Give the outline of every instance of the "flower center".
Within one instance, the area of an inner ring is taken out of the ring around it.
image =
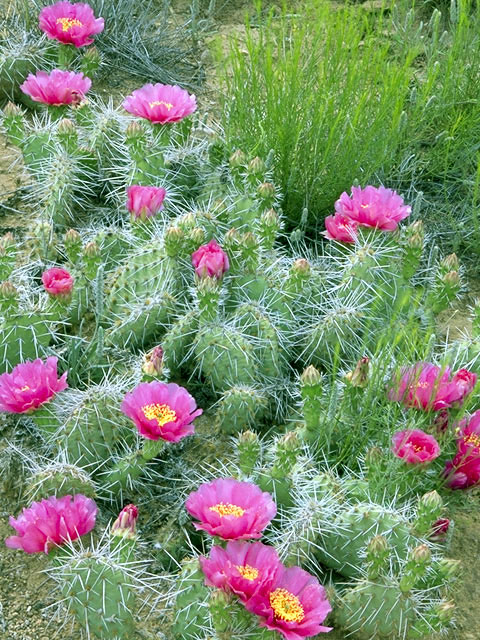
[[[222,517],[225,516],[233,516],[237,518],[243,516],[245,510],[239,506],[228,503],[224,503],[222,502],[210,507],[208,509],[217,513]]]
[[[274,612],[276,617],[288,622],[295,622],[299,623],[305,618],[303,606],[300,601],[296,596],[285,589],[279,588],[271,592],[269,597],[271,606]]]
[[[244,578],[250,581],[253,581],[258,578],[259,573],[258,569],[249,565],[241,566],[240,564],[239,566],[235,566],[235,567],[242,576]]]
[[[371,205],[368,203],[366,204],[360,204],[360,207],[365,209],[366,208],[367,208]]]
[[[156,106],[160,106],[162,105],[166,107],[169,112],[173,107],[173,105],[172,103],[168,103],[164,101],[155,101],[150,103],[149,104],[150,108],[152,108]]]
[[[76,26],[83,26],[82,22],[76,19],[63,17],[65,18],[58,18],[56,22],[58,24],[60,23],[62,26],[62,30],[63,32],[67,32],[72,28]]]
[[[476,447],[480,448],[480,437],[477,435],[472,433],[467,436],[464,436],[464,443],[468,445],[472,445]]]
[[[17,389],[21,392],[27,391],[30,390],[30,387],[27,385],[23,386],[23,387],[19,389]]]
[[[411,445],[413,449],[415,452],[419,452],[423,450],[423,447],[422,447],[418,445]]]
[[[146,405],[141,408],[143,413],[147,419],[151,420],[155,419],[160,427],[161,427],[167,423],[174,421],[176,418],[176,412],[172,409],[166,404],[153,403],[153,404]]]

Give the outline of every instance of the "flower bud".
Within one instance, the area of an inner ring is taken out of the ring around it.
[[[66,247],[74,247],[81,243],[81,237],[79,233],[79,232],[74,229],[71,229],[66,232],[64,240],[64,243]]]
[[[69,298],[73,290],[74,280],[68,271],[62,268],[53,267],[45,271],[42,275],[42,282],[45,289],[50,296],[61,298]]]
[[[161,374],[163,369],[163,359],[164,353],[162,348],[159,344],[149,352],[144,355],[144,362],[142,368],[142,370],[145,374],[153,377]]]
[[[166,231],[164,237],[164,244],[167,255],[171,257],[175,257],[179,255],[183,248],[184,241],[185,237],[184,232],[178,227],[169,227]]]
[[[269,199],[274,197],[275,195],[275,188],[273,184],[268,182],[267,182],[260,184],[257,189],[257,192],[259,196],[263,199]]]
[[[367,386],[369,377],[369,373],[370,359],[367,357],[363,357],[358,361],[356,366],[354,370],[347,373],[345,377],[348,382],[353,386],[363,388]]]
[[[451,601],[447,601],[449,602],[444,602],[437,606],[436,610],[439,620],[444,623],[451,621],[455,612],[455,604]]]
[[[321,382],[322,378],[320,373],[313,365],[309,365],[302,374],[300,378],[302,385],[307,386],[313,386],[317,385]]]
[[[221,279],[226,271],[229,269],[229,260],[227,254],[213,238],[209,243],[201,246],[191,256],[193,266],[197,277],[202,279],[209,278],[214,278]]]
[[[198,246],[204,243],[205,241],[205,233],[203,229],[199,227],[193,228],[189,235],[191,240],[194,245],[194,246]]]
[[[73,121],[67,118],[64,118],[59,122],[58,127],[58,133],[62,135],[71,135],[75,133],[76,131],[75,125],[74,125]]]
[[[258,239],[253,232],[247,232],[243,234],[242,238],[242,242],[243,246],[247,249],[255,249],[259,246]]]
[[[5,116],[8,117],[12,117],[19,116],[23,115],[23,111],[17,105],[10,101],[6,105],[3,110]]]
[[[253,431],[246,431],[241,433],[237,441],[237,449],[238,463],[241,470],[244,474],[249,475],[252,473],[256,465],[260,454],[261,448],[258,436]]]
[[[302,277],[308,277],[311,272],[311,267],[309,263],[306,259],[301,258],[294,261],[292,268],[293,273]]]
[[[371,447],[368,451],[365,457],[365,463],[368,468],[378,466],[382,462],[384,458],[384,454],[381,448],[377,447]]]
[[[461,561],[449,558],[443,558],[437,562],[437,567],[441,575],[446,579],[450,579],[454,577],[460,573],[461,567]]]
[[[428,537],[431,540],[437,542],[441,542],[445,540],[447,536],[450,525],[450,520],[447,518],[440,518],[434,522],[431,528],[431,531]]]
[[[136,536],[136,524],[138,516],[138,509],[134,504],[130,504],[123,508],[118,517],[113,524],[111,530],[111,535],[125,538],[134,539]]]
[[[126,130],[126,138],[127,142],[137,141],[145,136],[145,130],[143,126],[140,122],[135,121],[129,124]]]
[[[1,237],[0,238],[0,250],[7,250],[7,249],[15,247],[15,239],[12,233],[8,232]]]
[[[458,271],[450,271],[444,275],[443,280],[445,283],[452,287],[457,287],[460,283],[460,277]]]
[[[421,565],[425,565],[429,563],[431,559],[431,551],[427,545],[420,545],[412,550],[411,554],[412,560],[414,560],[417,564]]]
[[[84,249],[84,253],[85,257],[90,258],[95,258],[99,256],[100,256],[100,250],[96,242],[92,241],[86,244]]]
[[[229,163],[231,167],[240,167],[246,164],[247,158],[245,154],[240,150],[236,150],[230,157],[229,159]]]
[[[0,284],[0,299],[7,300],[12,300],[16,298],[18,293],[16,288],[10,281],[5,281]]]
[[[429,510],[433,511],[437,511],[439,509],[443,506],[443,501],[441,497],[437,491],[433,490],[421,496],[420,501],[420,505],[425,507]]]
[[[415,222],[407,228],[406,233],[407,240],[407,244],[410,248],[415,249],[419,249],[423,248],[424,240],[424,227],[423,222],[419,220]]]
[[[259,157],[257,156],[251,160],[248,165],[248,169],[249,173],[256,174],[261,174],[265,172],[265,164],[263,160]]]
[[[459,262],[458,258],[455,253],[452,253],[447,256],[441,261],[441,265],[447,269],[449,271],[458,271],[459,267]]]
[[[367,553],[375,557],[382,556],[387,552],[389,548],[387,539],[383,535],[378,535],[373,537],[368,544],[367,549]]]

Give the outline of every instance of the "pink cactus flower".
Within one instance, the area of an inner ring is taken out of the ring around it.
[[[458,452],[454,459],[446,463],[444,471],[444,475],[446,480],[446,486],[452,489],[464,489],[478,485],[480,482],[480,455],[467,455]]]
[[[104,18],[95,18],[93,10],[87,3],[71,3],[67,1],[60,1],[53,5],[47,6],[43,8],[39,15],[39,27],[46,34],[49,39],[53,39],[65,44],[71,44],[78,48],[92,44],[93,40],[91,36],[95,35],[103,31],[104,27]]]
[[[392,439],[392,451],[397,457],[402,459],[409,464],[421,464],[430,462],[435,459],[440,455],[440,448],[438,443],[434,437],[418,429],[406,430],[395,433]]]
[[[325,218],[325,224],[326,230],[323,235],[328,239],[348,243],[355,243],[357,236],[358,223],[346,216],[337,212],[334,216],[329,216]]]
[[[7,547],[14,549],[22,549],[27,553],[48,552],[53,548],[84,535],[94,528],[97,511],[97,507],[94,501],[80,494],[74,496],[68,495],[61,498],[51,497],[38,502],[33,502],[29,508],[24,508],[22,513],[17,519],[10,517],[10,525],[16,530],[18,535],[8,537],[5,542]]]
[[[411,212],[411,207],[405,205],[403,200],[395,191],[382,187],[367,186],[363,189],[359,187],[352,187],[350,196],[344,191],[334,205],[337,213],[363,226],[389,231],[395,230],[401,220],[409,216]]]
[[[214,277],[220,280],[229,268],[229,261],[227,255],[216,241],[213,238],[209,243],[201,246],[191,255],[192,263],[198,278]]]
[[[267,590],[274,582],[278,574],[283,568],[277,553],[275,549],[260,542],[250,543],[244,541],[234,540],[228,542],[225,549],[218,546],[212,546],[209,558],[201,557],[200,561],[205,578],[205,585],[215,587],[235,593],[245,603],[258,589]]]
[[[133,91],[131,95],[126,98],[123,103],[124,109],[134,115],[149,120],[153,123],[159,123],[163,124],[177,122],[190,115],[195,111],[197,107],[195,95],[191,95],[185,90],[178,86],[166,85],[158,83],[154,85],[148,83],[141,88]]]
[[[327,632],[332,629],[321,624],[330,612],[332,608],[326,597],[325,589],[320,584],[316,578],[299,567],[283,568],[283,570],[269,589],[260,589],[246,604],[247,609],[262,619],[260,626],[279,633],[287,640],[299,640],[316,635],[321,632]]]
[[[72,105],[76,106],[81,103],[91,86],[91,80],[82,73],[78,73],[55,69],[49,74],[43,71],[37,71],[35,75],[29,74],[26,80],[20,87],[25,94],[31,97],[34,101],[53,106]]]
[[[468,419],[465,418],[459,422],[456,428],[457,436],[457,447],[458,453],[467,456],[480,456],[480,410],[478,410]]]
[[[49,294],[55,297],[67,297],[72,293],[74,280],[69,272],[62,268],[54,267],[45,271],[42,275],[42,282],[45,289]]]
[[[276,506],[269,493],[263,492],[255,484],[247,482],[240,482],[232,478],[220,478],[211,482],[202,484],[197,491],[191,493],[188,497],[185,505],[188,512],[201,522],[193,524],[197,530],[203,530],[212,535],[228,540],[235,540],[260,538],[264,530],[276,514]]]
[[[145,220],[156,215],[159,211],[163,209],[163,204],[167,191],[163,188],[148,186],[133,185],[127,188],[127,208],[131,215],[132,221],[136,219]]]
[[[26,413],[36,409],[53,398],[56,393],[69,387],[66,381],[67,371],[58,379],[57,370],[57,358],[52,356],[44,362],[39,359],[18,364],[10,373],[4,373],[0,375],[0,410],[11,413]]]
[[[136,538],[136,524],[138,516],[138,508],[133,504],[129,504],[122,509],[119,515],[113,524],[111,530],[111,534],[115,536],[132,539]]]
[[[133,391],[126,394],[120,408],[135,424],[140,434],[148,439],[155,440],[162,439],[171,442],[177,442],[183,438],[194,433],[193,420],[203,413],[202,409],[197,409],[195,400],[184,388],[174,383],[165,383],[157,381],[140,383]]]
[[[450,520],[446,518],[439,518],[432,526],[431,531],[428,536],[429,540],[436,542],[443,542],[447,537],[450,526]]]
[[[451,371],[449,367],[442,368],[427,362],[419,362],[413,366],[403,368],[394,381],[394,386],[388,392],[389,399],[393,401],[402,402],[405,406],[420,409],[438,411],[445,409],[454,405],[458,407],[472,390],[477,380],[476,374],[463,370],[459,370],[450,381]]]

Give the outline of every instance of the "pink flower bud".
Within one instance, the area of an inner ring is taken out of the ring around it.
[[[227,255],[213,238],[208,244],[202,246],[192,254],[192,263],[198,278],[214,277],[220,280],[229,268],[229,261]]]
[[[130,504],[123,508],[118,517],[112,525],[111,533],[112,535],[126,538],[134,539],[136,535],[136,524],[138,516],[138,509],[134,504]]]
[[[450,524],[450,520],[446,518],[440,518],[433,524],[430,532],[429,539],[433,541],[441,542],[445,540],[447,536]]]
[[[131,215],[132,221],[137,219],[144,220],[157,214],[163,208],[163,204],[167,191],[163,188],[133,185],[127,188],[127,208]]]
[[[149,353],[145,354],[144,359],[144,363],[142,369],[144,373],[152,377],[158,375],[156,374],[161,374],[163,367],[163,357],[164,353],[161,346],[155,346]]]
[[[42,274],[42,281],[45,289],[51,296],[65,297],[69,296],[73,289],[74,280],[68,271],[62,268],[52,267],[54,268],[49,269]]]

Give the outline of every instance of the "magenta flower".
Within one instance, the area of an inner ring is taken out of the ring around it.
[[[157,214],[163,207],[163,202],[167,191],[163,188],[148,186],[133,185],[127,188],[127,208],[131,215],[132,220],[139,219],[144,220]]]
[[[434,437],[418,429],[406,430],[395,433],[392,439],[392,450],[395,455],[409,464],[420,464],[430,462],[435,459],[440,455],[440,448],[438,443]]]
[[[187,511],[201,522],[193,524],[197,530],[203,530],[212,535],[229,540],[234,540],[260,538],[264,530],[276,514],[276,506],[269,493],[263,492],[255,484],[247,482],[240,482],[232,478],[220,478],[211,482],[202,484],[197,491],[191,493],[188,497],[185,504]]]
[[[32,411],[52,399],[54,395],[68,387],[66,380],[67,371],[58,379],[57,370],[57,358],[52,356],[44,362],[39,359],[18,364],[10,373],[4,373],[0,375],[0,410],[11,413],[26,413]]]
[[[248,610],[262,618],[260,626],[279,633],[287,640],[300,640],[304,638],[314,636],[321,632],[327,632],[332,629],[321,624],[332,609],[330,604],[326,597],[325,589],[320,584],[316,578],[299,567],[283,568],[283,570],[269,589],[261,589],[245,604]]]
[[[38,502],[33,502],[29,508],[24,508],[22,513],[17,519],[10,517],[9,523],[16,530],[18,535],[8,537],[5,542],[7,547],[14,549],[22,549],[29,554],[39,552],[47,553],[54,547],[84,535],[94,529],[97,510],[95,502],[81,494],[73,496],[68,495],[61,498],[51,497]]]
[[[462,420],[457,428],[458,430],[457,449],[459,454],[466,456],[480,456],[480,410],[477,410],[470,418],[468,421]]]
[[[447,536],[449,530],[450,524],[450,520],[446,518],[439,518],[432,526],[431,531],[428,537],[431,540],[437,542],[441,542],[445,540]]]
[[[177,442],[183,438],[194,433],[194,427],[193,422],[196,417],[202,414],[202,409],[197,409],[195,400],[185,389],[174,383],[165,383],[157,381],[140,383],[133,391],[126,394],[120,408],[135,424],[140,434],[146,438],[153,440],[161,439],[172,442]]]
[[[446,463],[444,471],[444,475],[446,479],[446,486],[452,489],[464,489],[478,485],[480,482],[480,455],[467,455],[458,452],[454,459]]]
[[[53,267],[45,271],[42,275],[42,282],[45,289],[50,295],[54,296],[65,297],[70,295],[73,289],[74,280],[68,271],[62,268]]]
[[[344,191],[335,204],[335,212],[363,226],[389,231],[395,230],[401,220],[409,216],[411,212],[411,207],[405,205],[403,200],[395,191],[382,187],[367,186],[363,189],[359,187],[352,187],[350,196]]]
[[[326,217],[325,222],[326,231],[324,233],[325,237],[331,240],[335,240],[341,242],[354,243],[357,237],[357,233],[358,223],[355,221],[344,215],[336,212],[335,215]]]
[[[442,368],[427,362],[419,362],[413,366],[403,368],[394,381],[394,386],[388,392],[389,399],[393,401],[402,402],[405,406],[420,409],[438,411],[456,405],[460,405],[473,388],[477,379],[477,375],[463,369],[458,371],[450,381],[451,371],[449,367]]]
[[[279,573],[283,568],[277,553],[275,549],[260,542],[250,543],[244,541],[234,540],[228,542],[225,549],[218,546],[212,546],[209,558],[201,557],[200,561],[205,578],[205,585],[215,587],[235,593],[244,603],[260,588],[264,590],[270,588]]]
[[[20,87],[23,92],[35,101],[54,106],[69,105],[78,105],[84,98],[91,86],[91,80],[82,73],[75,73],[71,71],[66,71],[55,69],[49,74],[43,71],[37,71],[35,75],[29,74],[26,80]]]
[[[62,1],[43,8],[39,15],[39,27],[46,34],[49,39],[54,39],[64,44],[73,44],[76,48],[92,44],[93,40],[91,36],[95,35],[103,31],[104,27],[104,22],[103,18],[96,18],[92,9],[88,4],[82,3],[71,3],[67,1]]]
[[[213,238],[208,244],[200,246],[192,255],[192,263],[196,273],[199,278],[214,277],[221,279],[223,275],[229,268],[229,261],[227,255],[216,241]]]
[[[134,90],[131,95],[126,98],[123,103],[123,107],[133,115],[147,119],[154,123],[159,123],[163,124],[177,122],[193,113],[197,107],[195,96],[190,94],[179,86],[165,85],[158,83],[154,85],[150,84],[145,85],[140,89]]]
[[[133,504],[129,504],[122,509],[119,515],[113,524],[111,530],[111,535],[125,538],[134,539],[136,535],[136,524],[138,516],[138,508]]]

